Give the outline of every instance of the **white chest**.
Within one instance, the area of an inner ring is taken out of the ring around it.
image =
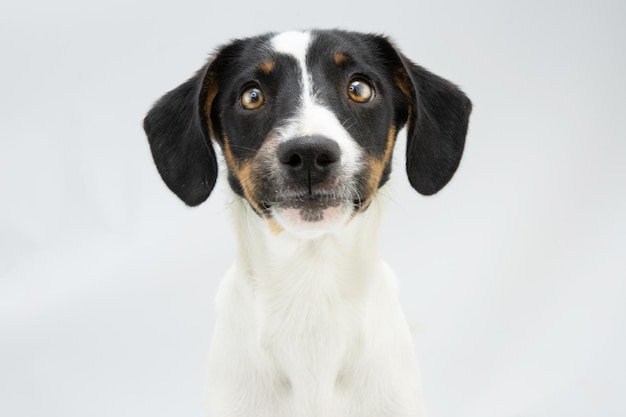
[[[373,232],[356,226],[354,235],[310,241],[280,241],[247,224],[238,229],[246,232],[240,239],[240,257],[223,281],[217,298],[218,316],[210,352],[207,391],[210,417],[415,417],[422,416],[417,366],[410,333],[397,299],[394,274],[379,257],[372,242]]]

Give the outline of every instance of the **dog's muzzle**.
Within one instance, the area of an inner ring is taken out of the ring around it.
[[[346,192],[345,182],[347,178],[341,178],[341,149],[337,142],[327,137],[318,135],[296,137],[278,145],[277,154],[278,166],[280,181],[278,193],[279,198],[269,204],[274,214],[291,224],[330,222],[332,223],[352,211],[352,199]]]

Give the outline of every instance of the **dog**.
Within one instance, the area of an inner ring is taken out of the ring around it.
[[[207,402],[210,417],[413,417],[425,415],[411,333],[398,301],[395,274],[381,258],[378,245],[381,189],[389,180],[393,149],[399,130],[407,127],[406,170],[411,187],[423,195],[432,195],[448,184],[462,157],[472,102],[458,87],[408,60],[385,36],[336,30],[315,30],[275,33],[235,40],[219,48],[193,77],[158,100],[143,122],[157,169],[166,185],[189,206],[196,206],[209,198],[219,173],[215,149],[221,149],[233,198],[232,215],[237,244],[237,257],[221,283],[216,299],[217,317],[208,360]]]

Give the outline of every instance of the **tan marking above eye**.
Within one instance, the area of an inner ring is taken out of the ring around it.
[[[341,65],[347,63],[349,59],[348,55],[342,52],[336,52],[334,55],[334,60],[337,65]]]
[[[244,108],[249,110],[253,110],[257,109],[263,105],[265,100],[264,96],[261,90],[257,87],[251,87],[246,89],[243,93],[241,97],[241,104]]]
[[[353,79],[348,86],[347,93],[350,99],[355,102],[360,103],[365,103],[369,101],[373,98],[374,94],[374,90],[372,86],[366,81],[362,79]]]
[[[245,198],[252,207],[268,221],[270,231],[275,234],[279,234],[284,230],[259,203],[255,198],[257,188],[258,176],[254,174],[254,163],[253,158],[241,161],[237,161],[232,152],[229,136],[223,135],[222,139],[223,143],[223,151],[227,166],[229,170],[239,182],[243,191]],[[268,141],[272,142],[273,138]]]
[[[274,61],[270,60],[266,60],[268,61],[263,61],[259,66],[259,70],[265,74],[268,75],[273,71],[274,65]]]

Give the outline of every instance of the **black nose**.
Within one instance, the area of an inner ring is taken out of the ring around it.
[[[338,164],[341,154],[339,146],[336,142],[326,137],[318,135],[304,136],[295,138],[281,144],[278,149],[278,157],[283,169],[289,177],[298,182],[309,187],[309,192],[311,192],[311,186],[321,182],[327,179]]]

